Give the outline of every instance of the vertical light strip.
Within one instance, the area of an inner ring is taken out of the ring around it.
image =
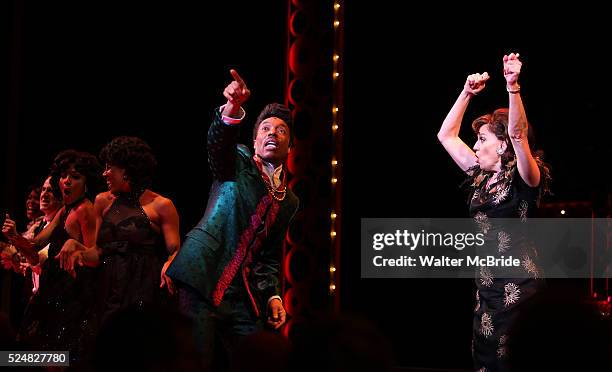
[[[334,44],[332,50],[332,78],[333,84],[332,107],[332,121],[331,125],[332,141],[331,176],[331,200],[330,223],[330,243],[331,241],[329,276],[329,293],[332,298],[333,308],[338,312],[340,308],[340,300],[339,296],[340,284],[339,278],[340,260],[341,220],[342,215],[341,204],[342,178],[342,144],[343,112],[343,53],[344,7],[343,1],[337,0],[333,4],[333,18]]]

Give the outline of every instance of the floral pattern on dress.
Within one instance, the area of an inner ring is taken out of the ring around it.
[[[510,190],[510,186],[511,185],[507,184],[505,185],[501,185],[497,190],[493,198],[493,204],[498,205],[505,200],[508,196]]]
[[[493,283],[494,278],[489,268],[484,266],[480,266],[480,281],[482,285],[486,287],[490,287]]]
[[[530,274],[536,279],[539,277],[539,271],[536,265],[532,259],[530,258],[528,254],[525,254],[522,258],[522,267]]]
[[[482,315],[481,322],[481,326],[480,328],[481,334],[487,337],[491,336],[493,334],[494,330],[492,319],[491,315],[489,313],[485,313]]]
[[[514,283],[507,283],[504,287],[504,303],[505,307],[509,306],[515,303],[519,300],[521,291],[518,285]]]
[[[472,196],[472,200],[476,200],[479,199],[480,195],[480,191],[479,190],[475,190]]]
[[[474,217],[474,219],[482,233],[486,235],[491,227],[490,223],[486,214],[482,212],[478,212]]]
[[[510,244],[511,240],[509,234],[501,230],[498,234],[498,250],[500,254],[502,254],[506,252],[510,249]]]

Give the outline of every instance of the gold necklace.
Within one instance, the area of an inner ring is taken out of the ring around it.
[[[281,201],[285,199],[287,190],[286,187],[282,190],[279,190],[275,189],[264,180],[264,184],[265,184],[268,191],[271,196],[278,201]],[[282,194],[280,196],[276,196],[276,193]]]

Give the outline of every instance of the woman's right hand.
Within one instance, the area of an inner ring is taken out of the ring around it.
[[[486,83],[490,77],[487,72],[480,74],[478,73],[469,75],[466,80],[463,91],[471,95],[476,95],[485,88]]]
[[[15,237],[16,235],[17,237],[16,225],[14,221],[10,219],[10,218],[9,214],[6,214],[6,217],[4,223],[2,227],[2,231],[5,236],[10,239]]]

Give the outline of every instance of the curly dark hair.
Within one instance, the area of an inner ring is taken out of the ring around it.
[[[157,164],[155,157],[151,148],[145,141],[137,137],[120,136],[115,138],[105,146],[100,153],[100,158],[104,163],[125,169],[126,175],[133,189],[142,189],[151,187],[153,177]]]
[[[42,184],[32,184],[27,187],[25,196],[26,200],[29,199],[30,194],[34,191],[38,196],[40,196],[42,188],[40,185]]]
[[[253,128],[253,139],[255,140],[257,136],[258,129],[261,122],[270,117],[276,117],[284,121],[287,125],[289,129],[289,145],[292,146],[293,134],[293,124],[291,114],[291,112],[288,107],[282,104],[276,103],[271,103],[266,105],[259,115],[257,119]]]
[[[89,200],[93,200],[101,189],[102,181],[101,173],[102,169],[96,157],[90,153],[78,151],[73,149],[61,151],[55,158],[51,167],[51,184],[54,189],[60,190],[59,181],[62,173],[68,171],[72,165],[75,170],[85,177],[86,190],[85,195]]]

